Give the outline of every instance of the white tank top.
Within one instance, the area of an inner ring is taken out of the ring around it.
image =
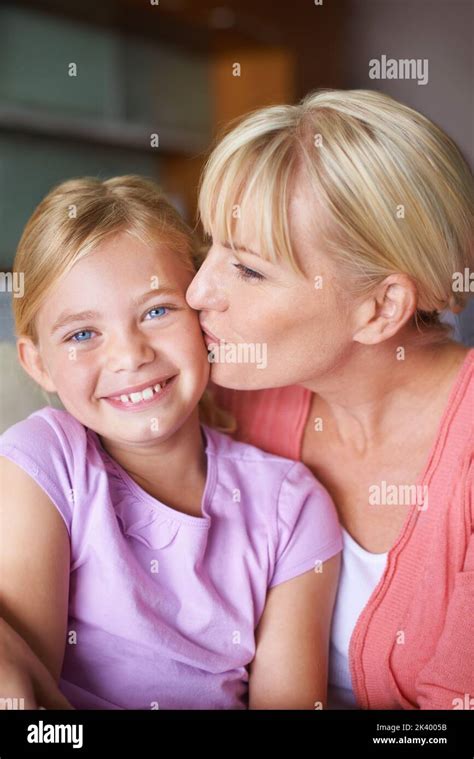
[[[361,547],[343,527],[343,548],[339,583],[336,597],[331,630],[329,664],[328,709],[358,709],[353,691],[349,666],[349,645],[352,633],[358,618],[378,583],[385,569],[388,552],[379,554],[370,553]]]

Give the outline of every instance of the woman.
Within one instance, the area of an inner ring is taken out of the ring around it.
[[[201,220],[213,243],[186,296],[190,305],[199,311],[208,346],[217,398],[238,418],[237,437],[274,453],[303,460],[334,497],[344,533],[343,562],[331,633],[330,706],[336,708],[403,709],[473,709],[474,699],[474,587],[473,486],[474,352],[452,341],[438,314],[446,308],[459,312],[468,300],[469,271],[473,268],[472,237],[472,175],[454,143],[424,116],[382,94],[368,91],[324,91],[308,96],[300,105],[265,108],[252,114],[229,132],[213,151],[204,172],[199,201]]]

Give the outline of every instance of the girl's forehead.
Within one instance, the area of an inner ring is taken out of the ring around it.
[[[163,241],[151,241],[146,243],[130,235],[122,235],[121,237],[103,241],[78,260],[64,276],[72,279],[76,277],[87,276],[92,279],[96,276],[102,276],[109,282],[113,280],[121,280],[125,274],[134,279],[141,279],[166,273],[166,277],[183,280],[183,273],[192,269],[191,264],[170,245]]]
[[[59,310],[63,308],[65,302],[69,302],[76,307],[82,304],[83,309],[92,304],[99,304],[119,302],[123,304],[137,302],[147,293],[163,294],[184,297],[195,271],[189,267],[176,255],[169,251],[145,248],[138,250],[130,246],[108,246],[104,245],[81,258],[62,276],[50,290],[39,315],[49,320]]]

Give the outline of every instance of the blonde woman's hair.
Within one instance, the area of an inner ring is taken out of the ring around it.
[[[198,243],[193,233],[153,180],[133,175],[126,175],[105,180],[89,177],[68,180],[53,188],[39,204],[28,221],[21,237],[14,261],[13,272],[23,273],[24,293],[23,298],[13,298],[13,310],[16,336],[27,336],[37,345],[36,315],[53,287],[80,259],[89,254],[105,239],[123,231],[135,236],[146,244],[166,244],[190,271],[195,271],[198,255]],[[207,389],[200,402],[200,417],[203,422],[228,433],[236,428],[232,417],[215,405]]]
[[[308,95],[299,104],[267,107],[249,114],[220,140],[208,159],[201,181],[198,208],[204,231],[218,241],[238,245],[239,221],[249,201],[256,219],[260,253],[269,260],[287,259],[295,270],[302,272],[290,240],[288,210],[293,180],[302,175],[309,179],[315,202],[320,203],[325,221],[321,230],[325,247],[356,294],[364,295],[391,273],[404,272],[416,283],[418,299],[414,320],[424,340],[446,340],[451,328],[439,321],[439,313],[447,308],[457,313],[465,306],[470,293],[453,290],[453,277],[473,266],[472,231],[473,177],[457,146],[441,129],[418,112],[379,92],[362,90],[322,90]]]

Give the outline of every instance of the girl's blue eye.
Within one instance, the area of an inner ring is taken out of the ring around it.
[[[85,340],[80,338],[79,336],[89,335],[93,334],[91,330],[83,330],[76,333],[69,338],[70,341],[79,342],[83,342],[87,341],[87,337]],[[77,338],[79,339],[74,339]]]
[[[165,313],[169,310],[168,309],[167,307],[158,306],[160,307],[155,307],[151,309],[147,312],[147,315],[151,314],[154,311],[165,312]],[[163,313],[161,313],[157,316],[162,316],[165,314]],[[155,317],[150,317],[153,318]]]
[[[66,341],[81,342],[85,342],[89,341],[90,337],[93,333],[93,330],[81,330],[69,337]],[[149,310],[146,315],[147,317],[154,312],[158,312],[156,316],[152,316],[149,318],[153,319],[163,317],[172,308],[163,306],[158,306]]]
[[[262,280],[265,278],[261,274],[241,264],[233,264],[239,272],[239,276],[244,279],[255,279]]]

